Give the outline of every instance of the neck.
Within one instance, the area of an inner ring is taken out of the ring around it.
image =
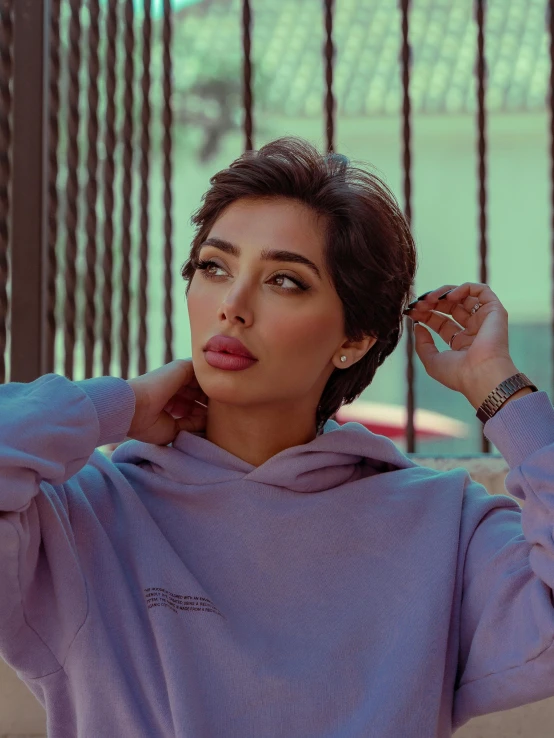
[[[246,462],[256,467],[261,465],[271,457],[288,448],[308,443],[316,437],[315,412],[302,410],[296,406],[295,411],[281,403],[279,407],[265,408],[242,407],[220,404],[210,399],[206,424],[206,439]]]

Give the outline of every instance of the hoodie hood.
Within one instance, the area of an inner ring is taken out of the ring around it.
[[[258,467],[244,461],[205,438],[203,433],[180,432],[171,445],[162,446],[131,440],[120,445],[111,456],[113,463],[125,463],[150,466],[153,472],[182,484],[193,485],[210,485],[238,480],[245,480],[300,492],[318,492],[380,473],[417,466],[387,437],[373,433],[359,423],[351,422],[341,425],[329,418],[321,434],[308,443],[291,447],[276,454]]]

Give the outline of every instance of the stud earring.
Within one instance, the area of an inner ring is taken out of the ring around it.
[[[341,362],[343,362],[347,360],[347,357],[343,355],[343,356],[340,357]]]

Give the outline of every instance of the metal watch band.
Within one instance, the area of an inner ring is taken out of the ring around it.
[[[476,416],[481,422],[486,423],[498,411],[505,401],[519,390],[526,387],[530,387],[534,392],[539,390],[524,373],[517,373],[499,384],[487,397],[477,411]]]

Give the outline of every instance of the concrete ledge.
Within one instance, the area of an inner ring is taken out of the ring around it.
[[[456,738],[520,738],[526,736],[537,738],[552,738],[554,721],[554,697],[542,701],[511,710],[495,713],[471,720],[456,733]],[[46,738],[46,727],[45,712],[34,696],[17,676],[15,672],[0,659],[0,738]],[[467,469],[474,480],[484,485],[490,494],[507,494],[504,483],[508,470],[508,466],[503,457],[484,454],[468,456],[451,456],[431,457],[420,454],[407,454],[418,464],[441,470],[446,470],[459,467]]]
[[[416,453],[406,455],[415,462],[423,466],[445,471],[459,467],[466,469],[474,480],[484,486],[490,494],[509,494],[505,487],[505,479],[509,469],[508,465],[504,458],[498,455],[480,454],[452,456],[440,456],[432,457]]]

